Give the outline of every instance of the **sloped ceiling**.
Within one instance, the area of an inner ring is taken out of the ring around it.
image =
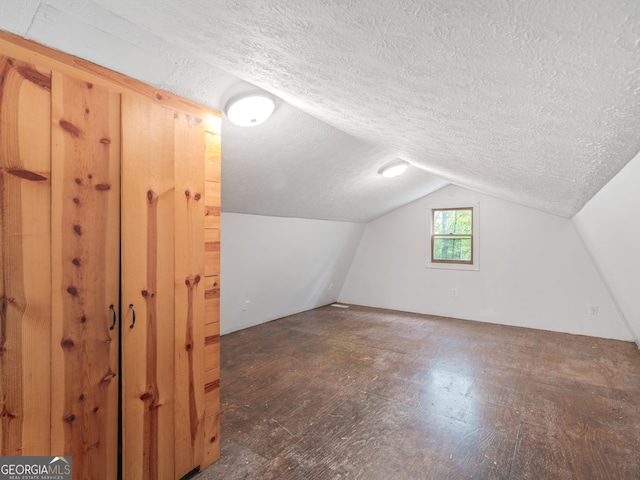
[[[548,1],[484,0],[453,2],[449,0],[344,1],[324,0],[215,1],[205,0],[48,0],[17,0],[0,5],[0,27],[74,54],[220,110],[228,97],[253,84],[283,99],[272,119],[264,125],[243,130],[224,122],[223,211],[365,222],[433,191],[450,182],[548,212],[570,218],[640,150],[640,3],[635,0]],[[389,181],[376,174],[378,168],[399,156],[415,165],[405,176]]]

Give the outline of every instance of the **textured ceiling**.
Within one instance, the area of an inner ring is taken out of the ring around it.
[[[52,0],[45,2],[11,0],[0,5],[0,27],[75,54],[217,108],[249,82],[275,94],[283,100],[272,121],[245,131],[224,123],[223,209],[228,211],[364,222],[451,182],[558,215],[571,217],[640,150],[640,3],[636,0],[495,1],[405,0],[388,1],[284,0],[255,1],[165,0]],[[397,156],[422,167],[410,169],[405,176],[386,182],[374,173],[383,165]]]

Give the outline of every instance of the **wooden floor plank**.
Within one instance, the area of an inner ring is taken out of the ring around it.
[[[640,352],[632,343],[361,307],[338,309],[327,306],[226,335],[221,338],[221,459],[196,477],[200,480],[220,478],[303,479],[355,478],[362,479],[530,479],[640,478]]]

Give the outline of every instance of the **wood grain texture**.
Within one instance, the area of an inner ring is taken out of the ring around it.
[[[209,416],[205,418],[205,430],[206,434],[205,439],[205,449],[204,454],[205,464],[209,465],[216,461],[220,458],[220,414],[214,414],[216,415]]]
[[[52,452],[73,456],[73,478],[113,478],[117,472],[117,447],[119,339],[117,329],[111,330],[113,315],[110,304],[117,310],[119,301],[120,235],[120,95],[102,87],[54,72],[52,84],[52,231],[52,263],[53,309],[51,362],[52,376]]]
[[[209,370],[206,370],[204,375],[205,379],[205,391],[206,405],[205,416],[210,417],[219,413],[220,411],[220,368],[217,367]]]
[[[175,244],[174,240],[175,212],[174,178],[175,172],[174,112],[154,104],[139,96],[127,94],[122,99],[123,158],[122,169],[122,236],[123,240],[122,267],[122,304],[123,318],[126,323],[123,327],[123,426],[124,478],[139,479],[157,479],[174,478],[174,359],[175,337],[174,314],[175,310],[174,277]],[[128,306],[135,308],[136,320],[134,328],[129,328],[133,321],[133,312]]]
[[[208,465],[219,459],[220,455],[220,341],[220,335],[219,322],[209,323],[205,325],[205,370],[204,374],[205,388],[205,438],[204,461],[203,465]]]
[[[204,367],[205,365],[204,372],[214,369],[219,368],[220,346],[220,335],[212,335],[205,338],[205,342],[204,348],[205,354]]]
[[[220,217],[221,195],[221,186],[219,182],[205,181],[205,228],[212,229],[220,229]]]
[[[640,479],[640,351],[633,343],[355,306],[340,309],[327,306],[222,336],[222,459],[195,479],[303,479],[360,478],[370,480],[407,479]]]
[[[221,181],[221,137],[219,133],[213,133],[208,130],[205,134],[206,149],[205,168],[205,180],[220,183]]]
[[[211,323],[205,324],[205,338],[213,336],[220,336],[220,323],[218,322],[215,322]]]
[[[203,468],[218,459],[220,455],[220,424],[220,331],[219,327],[220,315],[220,220],[221,190],[220,186],[221,148],[219,132],[208,130],[205,136],[206,147],[205,170],[205,249],[204,308],[204,408],[205,412]]]
[[[175,340],[175,478],[180,478],[202,464],[204,451],[204,399],[203,376],[204,334],[204,258],[205,254],[204,213],[204,190],[205,154],[204,125],[201,120],[184,114],[175,114],[175,121]]]
[[[207,228],[205,231],[205,276],[212,276],[219,275],[220,271],[220,229]]]
[[[41,434],[50,424],[50,384],[51,301],[50,194],[50,137],[51,121],[50,108],[51,74],[48,69],[0,55],[0,340],[0,455],[47,455],[50,451],[49,436]]]
[[[208,276],[204,278],[205,284],[205,324],[212,323],[219,323],[220,319],[220,293],[221,283],[220,276],[216,275],[214,276]]]
[[[207,338],[210,339],[218,337],[219,339],[220,333],[220,327],[219,322],[212,322],[214,323],[209,323],[205,324],[204,328],[204,332],[205,342]],[[217,364],[216,367],[219,367],[219,364]]]

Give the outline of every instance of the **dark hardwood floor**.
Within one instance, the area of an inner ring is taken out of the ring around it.
[[[281,319],[222,337],[221,422],[221,459],[195,478],[200,479],[363,479],[367,480],[456,479],[640,479],[640,353],[633,343],[353,306],[347,309],[328,306]]]

